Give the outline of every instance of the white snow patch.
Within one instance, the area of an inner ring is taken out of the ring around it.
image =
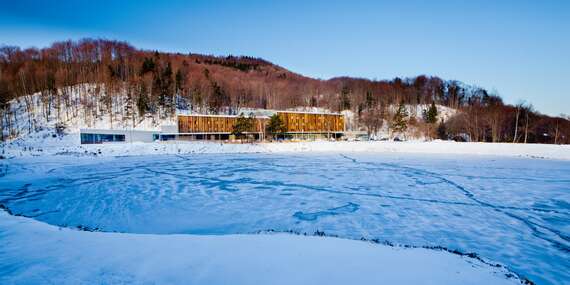
[[[65,124],[69,133],[78,133],[80,128],[131,130],[139,130],[158,131],[162,125],[174,125],[178,122],[173,118],[166,118],[162,119],[157,116],[146,115],[140,118],[135,104],[132,111],[137,115],[134,121],[131,117],[125,117],[126,96],[113,96],[112,117],[104,104],[98,99],[106,96],[106,90],[104,85],[88,84],[80,84],[57,90],[62,98],[69,98],[60,100],[59,113],[56,102],[53,98],[48,102],[47,95],[40,92],[10,100],[8,110],[0,119],[5,126],[4,137],[24,137],[30,134],[30,121],[33,128],[31,135],[42,130],[53,129],[58,122]],[[8,134],[8,126],[11,126],[12,134]],[[46,115],[48,109],[50,115]],[[86,107],[91,104],[91,108]]]
[[[0,155],[7,157],[70,154],[85,155],[95,154],[106,156],[163,154],[212,153],[277,153],[300,152],[318,152],[349,153],[353,152],[396,153],[441,154],[466,155],[487,155],[549,159],[570,160],[570,145],[530,144],[458,142],[434,140],[429,142],[419,141],[398,142],[390,141],[357,141],[353,142],[343,141],[332,142],[328,141],[297,142],[249,143],[240,144],[216,142],[195,142],[179,141],[144,143],[116,143],[85,145],[80,144],[79,134],[75,133],[59,137],[53,137],[53,132],[46,130],[5,143],[0,144],[1,148]]]
[[[365,242],[332,238],[300,236],[284,234],[258,235],[235,235],[215,236],[134,234],[87,232],[52,226],[28,218],[12,216],[0,210],[0,264],[9,270],[0,275],[0,284],[40,283],[67,284],[89,283],[94,284],[136,283],[169,284],[427,284],[520,284],[520,279],[505,277],[509,272],[504,269],[490,267],[476,260],[432,250],[394,248]]]

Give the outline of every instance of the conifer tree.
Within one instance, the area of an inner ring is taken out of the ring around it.
[[[144,117],[146,113],[149,108],[149,104],[148,93],[146,85],[143,80],[140,86],[137,102],[137,108],[139,116],[142,118]]]
[[[240,114],[236,121],[235,125],[233,127],[232,134],[241,139],[242,138],[244,137],[245,133],[250,132],[252,132],[255,126],[255,119],[252,113],[249,117],[245,117],[242,112],[242,114]]]
[[[428,109],[423,111],[423,118],[426,124],[426,137],[432,138],[434,134],[433,133],[433,126],[437,121],[438,112],[434,102],[433,103],[433,100],[431,105]]]
[[[174,115],[175,111],[174,100],[173,101],[174,95],[174,87],[172,75],[173,75],[171,64],[172,63],[168,62],[162,73],[162,78],[161,83],[162,83],[160,96],[164,108],[166,112],[165,116],[170,116]]]
[[[401,103],[400,104],[397,111],[394,116],[393,119],[391,127],[394,133],[404,133],[407,129],[407,119],[408,115],[404,105],[405,104]]]
[[[131,119],[133,124],[133,128],[135,125],[135,117],[133,105],[134,105],[133,98],[133,96],[131,86],[127,86],[126,89],[126,96],[124,104],[124,115],[123,120],[126,121],[127,119]]]
[[[439,139],[446,140],[448,139],[447,129],[445,124],[442,119],[437,129],[437,134]]]
[[[283,133],[286,131],[284,123],[281,118],[278,114],[273,114],[270,118],[269,122],[266,129],[267,129],[267,133],[268,133],[273,136],[277,134]]]
[[[350,95],[350,90],[348,86],[344,86],[341,91],[341,96],[340,109],[339,111],[347,110],[351,108]]]
[[[437,121],[438,112],[434,102],[433,101],[430,107],[427,111],[427,113],[424,109],[424,119],[426,123],[431,124],[435,124]]]

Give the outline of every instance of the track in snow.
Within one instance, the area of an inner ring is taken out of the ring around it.
[[[412,245],[442,246],[472,252],[501,263],[541,284],[563,284],[570,281],[570,190],[570,163],[564,161],[462,156],[460,161],[452,157],[425,155],[350,154],[350,156],[334,154],[222,154],[207,155],[122,157],[96,159],[63,157],[10,160],[0,181],[0,202],[14,212],[56,225],[74,227],[79,226],[106,231],[141,233],[180,233],[213,234],[249,233],[267,230],[309,232],[321,231],[342,237],[358,239],[362,237]]]

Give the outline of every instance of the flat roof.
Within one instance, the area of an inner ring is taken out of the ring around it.
[[[160,131],[158,130],[153,130],[155,131],[150,130],[146,130],[128,129],[91,129],[81,128],[80,133],[102,134],[115,134],[136,133],[160,133]]]
[[[185,133],[161,133],[161,135],[231,135],[231,132],[187,132]],[[263,132],[243,132],[243,134],[260,134]]]
[[[240,116],[238,115],[229,115],[211,114],[177,114],[177,116],[186,116],[191,117],[189,116],[204,117],[221,117],[232,118],[236,118]],[[269,117],[265,116],[255,116],[255,118],[264,119],[269,119]],[[246,115],[245,117],[247,117]]]
[[[301,111],[291,111],[271,110],[266,110],[268,111],[276,113],[285,113],[306,114],[327,115],[343,116],[342,114],[338,113],[321,112]],[[187,116],[208,117],[225,117],[234,118],[239,117],[239,115],[235,115],[213,114],[177,114],[177,116]],[[255,118],[268,118],[270,117],[263,115],[259,115],[261,116],[255,116]]]
[[[276,111],[274,112],[281,113],[292,113],[307,114],[311,114],[328,115],[343,115],[339,113],[327,112],[320,112],[302,111]]]

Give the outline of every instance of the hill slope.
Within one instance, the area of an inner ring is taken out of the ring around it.
[[[259,58],[240,56],[217,56],[193,54],[163,53],[137,49],[124,42],[86,39],[77,42],[56,42],[49,48],[24,50],[7,46],[0,48],[0,126],[3,140],[7,137],[16,137],[21,134],[15,127],[20,111],[13,106],[14,100],[23,105],[26,113],[37,112],[48,122],[55,115],[55,121],[65,122],[63,105],[75,115],[83,112],[86,117],[120,117],[132,121],[134,125],[148,118],[169,119],[179,110],[203,113],[235,113],[244,107],[278,109],[305,107],[316,107],[336,111],[349,110],[355,114],[357,127],[371,131],[380,128],[379,122],[391,123],[395,113],[390,106],[404,104],[413,106],[435,104],[461,111],[459,115],[441,128],[441,138],[463,136],[475,141],[512,142],[570,143],[570,121],[566,118],[552,118],[534,111],[531,106],[505,106],[500,97],[481,88],[456,81],[447,81],[437,77],[421,75],[413,78],[376,81],[349,77],[339,77],[328,80],[318,80],[301,75]],[[91,90],[82,91],[78,100],[76,86],[92,86]],[[406,116],[406,121],[414,126],[421,118]],[[429,126],[425,135],[435,137],[435,126]],[[33,120],[28,120],[28,133],[36,129]],[[33,94],[39,94],[39,100],[33,99]]]

